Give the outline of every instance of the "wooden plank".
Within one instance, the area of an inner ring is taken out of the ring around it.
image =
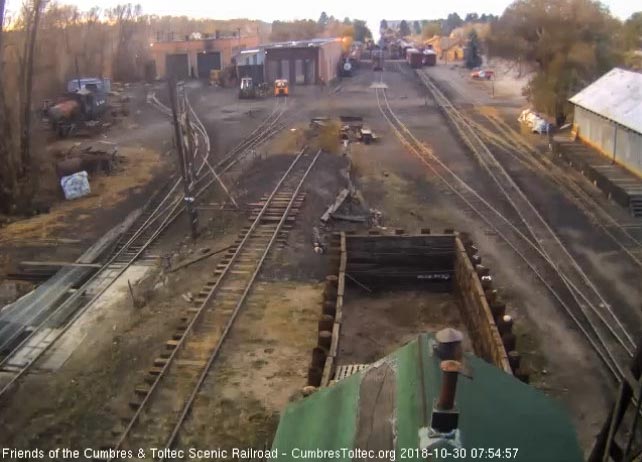
[[[97,268],[102,268],[103,265],[95,263],[68,262],[59,261],[22,261],[18,264],[21,266],[46,267],[74,267]]]
[[[336,315],[341,316],[341,312],[343,301],[343,297],[345,293],[345,275],[347,264],[347,245],[346,236],[343,231],[341,234],[341,245],[340,243],[341,252],[339,269],[338,282],[336,313]]]
[[[173,272],[197,262],[209,257],[220,253],[235,247],[235,245],[231,245],[220,249],[205,253],[195,258],[181,263],[170,269],[169,272]]]
[[[348,189],[342,189],[337,196],[334,203],[328,207],[328,208],[321,218],[321,221],[326,222],[330,219],[332,213],[334,213],[343,203],[348,196],[349,192]]]
[[[338,296],[337,299],[336,305],[335,320],[336,323],[341,324],[342,322],[342,312],[343,300],[343,296]]]
[[[463,316],[468,319],[468,328],[477,354],[504,370],[507,374],[512,374],[507,355],[480,282],[466,253],[462,241],[457,237],[456,242],[457,249],[456,256],[456,274],[455,278],[459,286],[459,291],[463,301],[463,309],[469,311]]]
[[[335,357],[337,356],[339,342],[340,328],[340,324],[335,322],[333,326],[332,335],[332,340],[331,347],[329,353],[330,356]]]
[[[343,221],[359,223],[363,223],[366,222],[367,218],[366,216],[348,215],[343,214],[331,213],[331,217],[336,220]]]
[[[387,362],[377,367],[371,367],[364,372],[359,391],[359,402],[357,430],[354,447],[364,450],[372,451],[377,455],[381,451],[388,451],[394,448],[394,423],[396,412],[396,375],[394,367]]]
[[[421,234],[413,235],[406,235],[402,236],[390,234],[381,234],[377,235],[363,234],[353,234],[349,236],[350,244],[361,242],[371,241],[375,242],[380,241],[387,241],[391,240],[402,241],[417,242],[426,241],[424,242],[454,241],[456,236],[455,234],[435,234],[425,235]]]
[[[327,356],[325,363],[321,382],[321,386],[328,386],[330,383],[333,374],[332,374],[334,366],[335,358],[331,356]]]

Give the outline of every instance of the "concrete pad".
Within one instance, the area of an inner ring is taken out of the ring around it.
[[[100,324],[103,313],[115,304],[120,303],[125,299],[130,298],[128,285],[128,281],[133,285],[144,277],[153,268],[147,265],[132,265],[118,278],[111,285],[74,323],[58,340],[45,355],[39,368],[48,371],[55,371],[62,367],[72,354],[95,329],[105,329],[105,326]]]

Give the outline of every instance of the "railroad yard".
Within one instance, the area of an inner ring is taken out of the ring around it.
[[[349,77],[324,86],[290,85],[290,96],[238,99],[238,90],[189,79],[177,89],[179,114],[192,137],[183,147],[194,155],[193,204],[187,203],[174,152],[174,128],[167,82],[129,86],[132,102],[126,130],[111,130],[127,160],[126,175],[106,177],[91,196],[54,206],[50,212],[0,227],[0,245],[10,260],[74,261],[115,226],[125,230],[98,260],[65,269],[84,272],[51,312],[38,315],[39,326],[15,339],[0,359],[0,442],[4,447],[49,449],[58,447],[133,450],[143,448],[270,448],[282,413],[287,404],[301,399],[344,366],[371,364],[422,334],[452,327],[463,332],[463,350],[479,354],[483,327],[472,329],[458,287],[425,291],[418,287],[375,289],[367,255],[376,239],[429,236],[424,246],[439,255],[476,250],[481,287],[501,299],[502,315],[510,315],[510,329],[497,322],[500,334],[513,333],[512,347],[501,348],[496,364],[558,401],[571,417],[582,451],[590,451],[642,334],[642,220],[609,199],[584,176],[549,151],[547,136],[523,131],[517,121],[524,97],[468,78],[459,66],[443,64],[413,70],[405,60],[389,59],[379,72],[367,61]],[[339,121],[360,118],[376,135],[375,142],[340,142]],[[343,298],[340,320],[326,309],[329,289]],[[321,218],[345,189],[342,211],[329,221]],[[327,340],[322,358],[336,363],[315,369],[313,352]],[[198,213],[197,237],[191,237],[189,205]],[[172,460],[147,454],[139,460]],[[386,277],[411,269],[394,267]],[[346,278],[336,290],[336,274]],[[65,239],[80,239],[75,245],[65,245]],[[113,460],[96,453],[93,460]]]

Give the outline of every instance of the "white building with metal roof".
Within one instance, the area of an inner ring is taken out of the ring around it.
[[[618,68],[615,68],[568,100],[574,105],[574,127],[581,140],[597,149],[603,154],[634,173],[642,177],[642,74]]]

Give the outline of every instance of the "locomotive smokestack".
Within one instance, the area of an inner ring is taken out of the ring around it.
[[[440,367],[442,372],[442,378],[441,389],[439,399],[437,405],[437,409],[445,411],[452,410],[454,407],[458,375],[461,370],[461,362],[452,360],[441,361]]]

